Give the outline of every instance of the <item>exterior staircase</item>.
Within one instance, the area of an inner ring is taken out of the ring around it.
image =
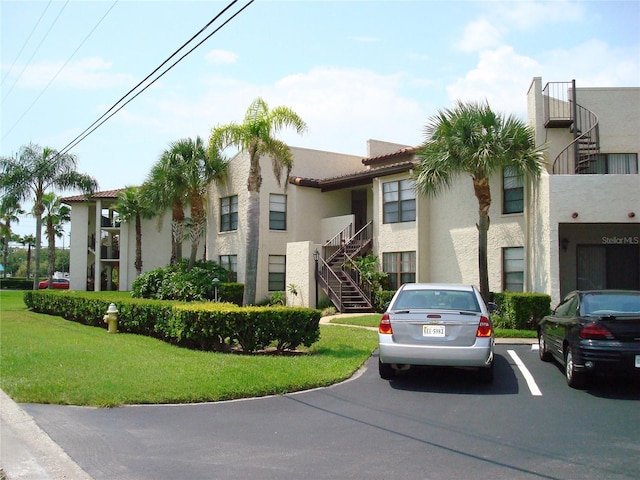
[[[370,222],[354,234],[352,223],[322,246],[322,253],[318,252],[316,259],[317,266],[316,277],[318,283],[340,313],[373,312],[373,288],[371,283],[363,277],[359,269],[354,265],[353,260],[365,255],[372,249],[372,223]]]
[[[553,174],[575,174],[598,173],[596,166],[600,154],[598,117],[595,113],[579,105],[576,100],[575,79],[571,82],[549,82],[543,90],[545,127],[550,128],[568,128],[573,135],[573,139],[557,156],[553,164]]]

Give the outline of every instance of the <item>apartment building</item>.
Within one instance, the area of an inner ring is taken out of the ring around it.
[[[260,236],[256,299],[261,300],[273,292],[286,291],[289,305],[315,306],[318,298],[328,297],[342,311],[365,311],[371,308],[371,293],[351,260],[370,253],[378,257],[381,269],[388,273],[392,288],[409,281],[478,284],[478,207],[470,178],[461,177],[450,189],[431,199],[414,194],[412,172],[416,165],[415,147],[370,140],[366,157],[292,147],[294,166],[288,181],[279,186],[271,172],[270,158],[261,159],[263,181],[260,193]],[[640,88],[578,88],[574,82],[551,82],[543,86],[541,78],[535,77],[527,94],[529,123],[535,128],[537,144],[546,144],[547,168],[537,181],[522,181],[506,170],[489,181],[493,198],[488,241],[489,286],[492,291],[536,291],[550,294],[555,301],[575,288],[640,288],[640,180],[637,157],[640,152]],[[104,282],[104,275],[118,269],[118,289],[129,290],[134,277],[135,239],[133,227],[115,220],[114,192],[103,192],[87,203],[74,196],[66,200],[73,204],[71,236],[71,289],[115,289],[114,282]],[[248,159],[242,152],[231,160],[228,181],[222,185],[211,184],[208,193],[206,256],[235,272],[238,282],[244,281]],[[170,254],[170,235],[159,230],[157,220],[145,220],[143,227],[143,271],[166,264]],[[100,238],[101,252],[91,248],[92,237]],[[113,259],[116,240],[119,256]]]

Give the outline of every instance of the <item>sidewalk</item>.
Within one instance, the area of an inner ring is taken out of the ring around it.
[[[5,476],[0,478],[10,480],[92,480],[90,476],[83,470],[41,429],[37,425],[32,418],[13,401],[4,391],[0,390],[0,466]]]

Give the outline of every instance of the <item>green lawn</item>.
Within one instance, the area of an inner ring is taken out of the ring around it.
[[[129,334],[109,334],[103,329],[67,321],[59,317],[39,314],[28,311],[22,301],[22,292],[3,290],[0,294],[0,387],[17,402],[105,406],[128,404],[201,402],[279,394],[333,384],[350,377],[370,356],[377,346],[377,333],[363,329],[321,326],[321,339],[303,354],[293,356],[241,355],[194,351],[176,347],[148,337]]]

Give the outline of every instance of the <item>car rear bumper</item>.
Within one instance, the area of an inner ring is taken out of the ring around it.
[[[579,347],[575,350],[575,359],[576,367],[583,371],[603,373],[620,374],[633,374],[640,375],[640,345],[637,344],[625,345],[618,342],[609,342],[610,344],[597,345],[592,342],[587,341],[581,343]]]
[[[493,360],[493,352],[494,340],[490,338],[478,338],[472,346],[432,346],[397,344],[393,342],[391,335],[379,335],[379,360],[384,363],[403,365],[443,366],[464,367],[488,367]]]

